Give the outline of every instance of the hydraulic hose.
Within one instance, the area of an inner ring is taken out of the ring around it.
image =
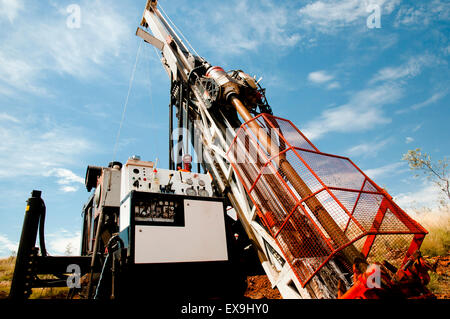
[[[43,257],[47,256],[47,252],[45,244],[45,225],[46,207],[44,202],[41,198],[42,205],[43,207],[42,212],[40,216],[39,223],[39,242],[40,246],[41,254]]]

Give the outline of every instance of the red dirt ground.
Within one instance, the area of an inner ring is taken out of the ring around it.
[[[434,273],[437,275],[434,284],[438,289],[434,293],[438,299],[450,299],[450,255],[445,256],[429,257],[424,256],[427,261],[432,265],[434,271],[429,273]],[[247,277],[248,288],[244,296],[253,299],[282,299],[278,289],[272,289],[270,282],[265,274],[258,276],[251,276]]]
[[[247,277],[247,281],[248,287],[244,296],[253,299],[282,299],[281,295],[277,289],[272,289],[270,282],[267,276],[263,275],[257,276],[251,276]]]

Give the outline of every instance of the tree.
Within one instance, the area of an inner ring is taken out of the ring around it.
[[[404,154],[402,159],[408,162],[409,166],[412,170],[420,172],[427,177],[427,179],[436,184],[445,195],[445,199],[443,203],[450,200],[450,186],[448,169],[449,161],[445,156],[443,160],[438,160],[437,163],[432,161],[431,156],[424,152],[422,152],[420,148],[414,150],[410,150],[405,154]],[[419,174],[415,175],[419,177]]]
[[[73,248],[71,243],[69,243],[66,245],[65,254],[67,256],[71,256],[73,253]]]

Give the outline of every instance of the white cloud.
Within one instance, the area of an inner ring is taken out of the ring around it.
[[[5,113],[0,113],[0,121],[6,121],[15,123],[19,123],[20,121],[15,117]]]
[[[384,85],[373,88],[365,89],[356,93],[350,98],[349,102],[343,105],[323,111],[319,117],[305,124],[303,131],[309,139],[317,139],[331,132],[339,132],[343,133],[365,131],[384,124],[390,123],[391,119],[386,116],[382,110],[382,106],[395,102],[402,96],[402,89],[396,85],[387,86]]]
[[[450,55],[450,45],[448,45],[448,46],[442,49],[445,55]]]
[[[443,98],[447,96],[448,92],[447,88],[446,90],[439,92],[434,93],[433,95],[424,101],[415,104],[409,107],[402,109],[396,111],[397,114],[403,114],[412,111],[418,110],[433,104],[437,102]]]
[[[63,192],[69,193],[72,192],[76,192],[78,189],[78,187],[74,186],[62,186],[61,189]]]
[[[438,59],[433,56],[429,55],[423,55],[421,56],[411,57],[407,62],[397,67],[387,67],[382,69],[371,79],[370,83],[376,83],[382,81],[390,81],[397,80],[405,78],[409,78],[417,76],[422,70],[425,66],[435,65],[439,63]]]
[[[57,168],[51,170],[48,174],[51,175],[58,176],[56,177],[60,178],[58,183],[65,185],[73,183],[79,183],[84,184],[84,179],[78,176],[71,171],[67,169]]]
[[[414,142],[414,138],[410,137],[406,137],[405,142],[406,144],[410,144],[410,143]]]
[[[60,167],[65,167],[73,165],[78,165],[78,159],[94,147],[91,142],[84,138],[79,129],[72,127],[67,127],[56,125],[43,125],[36,120],[26,118],[18,123],[11,122],[6,126],[0,126],[0,152],[2,155],[0,158],[0,178],[13,178],[27,176],[48,176],[48,172],[50,171],[63,181],[69,181],[75,183],[81,183],[81,179],[75,175],[71,175],[68,170],[61,170]]]
[[[416,183],[418,186],[416,191],[397,194],[394,198],[395,201],[399,206],[408,211],[416,209],[425,207],[433,209],[439,206],[439,201],[441,192],[437,186],[428,182],[421,183]]]
[[[423,125],[421,122],[420,124],[416,125],[412,131],[413,132],[418,132],[416,131],[420,130]]]
[[[420,103],[412,105],[411,108],[411,109],[416,110],[425,107],[434,103],[438,101],[447,95],[448,92],[446,91],[444,92],[438,92],[432,95],[431,97],[424,101]]]
[[[405,163],[399,162],[398,163],[394,163],[386,165],[376,168],[364,170],[365,174],[372,179],[375,179],[383,177],[389,174],[390,175],[397,172],[398,173],[400,172],[400,168],[405,165]]]
[[[389,15],[396,7],[401,0],[373,0],[369,1],[355,0],[327,0],[322,1],[315,1],[306,5],[299,10],[298,13],[304,26],[308,26],[324,33],[332,33],[344,27],[358,25],[364,26],[366,29],[366,21],[370,14],[366,10],[369,4],[379,5],[381,9],[381,15]]]
[[[18,244],[9,240],[7,236],[5,235],[0,234],[0,258],[9,257],[13,252],[17,252]]]
[[[48,94],[44,88],[39,87],[37,83],[38,75],[40,66],[34,64],[28,61],[15,57],[15,54],[8,55],[1,51],[0,52],[0,84],[4,87],[3,92],[7,95],[13,94],[15,90],[25,91],[40,95]]]
[[[23,9],[23,5],[22,0],[0,0],[0,18],[6,18],[10,21],[9,22],[13,23],[17,16],[19,12]]]
[[[346,104],[323,111],[319,117],[307,123],[303,129],[305,133],[311,139],[319,138],[330,132],[355,132],[368,130],[380,125],[390,123],[391,119],[385,115],[382,109],[383,106],[396,102],[403,96],[402,79],[412,78],[420,73],[423,68],[443,62],[434,55],[424,54],[419,56],[411,57],[407,62],[400,66],[396,67],[387,67],[382,69],[375,74],[369,82],[368,88],[355,93]],[[318,71],[311,78],[316,80],[316,82],[325,82],[331,80],[330,76],[322,71]],[[423,103],[414,106],[415,109],[423,107],[436,101],[446,95],[441,92]],[[396,113],[405,112],[401,110]]]
[[[331,90],[332,89],[336,89],[341,87],[339,82],[333,81],[335,82],[331,82],[327,87],[327,89]]]
[[[309,73],[308,78],[309,81],[313,83],[321,84],[329,81],[333,79],[335,77],[322,70],[318,71],[317,71]]]
[[[376,155],[379,151],[392,141],[391,137],[377,142],[371,142],[359,144],[348,149],[347,152],[350,156],[361,156],[368,157]]]
[[[319,71],[315,71],[308,74],[308,81],[314,84],[319,84],[317,85],[326,84],[326,89],[330,90],[340,88],[340,83],[337,81],[332,81],[335,77],[335,76],[329,73],[324,70],[317,70]]]
[[[402,5],[398,11],[394,24],[396,27],[401,26],[409,27],[413,26],[416,27],[420,27],[427,26],[434,21],[447,21],[450,17],[450,3],[437,0],[432,1],[425,1],[415,2],[414,6]]]
[[[186,19],[190,22],[186,26],[186,30],[192,30],[192,32],[202,45],[214,50],[214,53],[220,55],[232,55],[239,54],[246,51],[254,51],[260,49],[264,46],[270,46],[278,50],[293,47],[298,44],[301,38],[300,34],[296,32],[294,25],[291,20],[293,15],[286,6],[280,3],[274,3],[270,1],[260,1],[256,2],[244,0],[229,1],[218,4],[216,1],[213,8],[206,8],[203,10],[190,10],[186,12]],[[209,12],[206,21],[205,18],[205,12]]]
[[[399,11],[396,18],[395,24],[396,26],[403,25],[408,25],[421,23],[424,24],[428,24],[429,22],[429,17],[427,13],[421,8],[406,7],[402,7]]]
[[[48,94],[42,83],[49,71],[67,75],[86,80],[101,76],[99,69],[118,56],[132,32],[120,11],[110,4],[106,5],[99,1],[82,1],[80,5],[81,9],[81,29],[69,29],[65,23],[68,15],[63,4],[53,3],[55,10],[48,10],[45,19],[28,9],[23,18],[28,22],[16,24],[7,37],[0,37],[2,44],[0,51],[0,87],[3,92],[16,95],[23,91],[41,95]]]
[[[60,229],[59,231],[52,233],[46,235],[46,247],[50,254],[55,255],[66,255],[66,251],[70,246],[71,255],[80,255],[81,232],[77,231],[78,232],[70,232],[64,229]]]
[[[107,60],[114,56],[118,56],[124,42],[123,40],[129,37],[131,31],[121,13],[116,10],[113,6],[97,1],[85,1],[80,4],[81,10],[81,29],[70,29],[63,27],[56,28],[54,24],[60,24],[62,21],[57,21],[53,24],[45,24],[41,25],[40,36],[45,42],[53,62],[56,62],[56,66],[57,70],[76,76],[86,77],[92,75],[90,67],[98,65],[104,65]],[[65,21],[68,16],[64,8],[61,15],[61,19]]]
[[[62,186],[61,187],[60,189],[64,192],[74,192],[78,190],[79,183],[84,185],[84,178],[80,177],[71,171],[67,169],[61,168],[55,168],[50,170],[50,171],[46,173],[46,176],[54,176],[58,178],[57,183]]]

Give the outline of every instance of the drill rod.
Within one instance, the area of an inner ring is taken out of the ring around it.
[[[328,234],[339,247],[349,244],[349,240],[334,220],[315,196],[311,196],[305,203],[317,219]],[[252,121],[253,118],[246,107],[244,105],[235,95],[230,95],[230,101],[231,103],[242,118],[248,125],[255,135],[260,137],[259,141],[263,144],[270,156],[274,156],[280,152],[277,146],[273,144],[269,135],[265,134],[266,136],[261,138],[259,135],[261,134],[262,130],[260,126],[256,121]],[[286,158],[285,154],[280,154],[278,164],[280,169],[292,185],[298,194],[303,198],[310,196],[312,192]],[[353,245],[349,245],[341,251],[350,264],[353,264],[355,259],[358,257],[364,259],[362,255]]]

